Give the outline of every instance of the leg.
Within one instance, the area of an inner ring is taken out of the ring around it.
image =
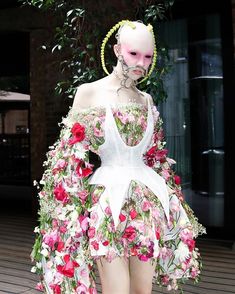
[[[102,294],[129,294],[130,281],[129,280],[129,268],[128,261],[123,258],[115,258],[112,262],[108,262],[105,258],[101,257],[101,258],[97,260],[97,264],[102,286]]]
[[[152,282],[156,263],[152,264],[150,261],[144,262],[145,261],[141,261],[136,257],[130,257],[130,293],[133,294],[151,294],[152,292]]]

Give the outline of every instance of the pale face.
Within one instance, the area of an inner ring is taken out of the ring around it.
[[[125,62],[129,69],[128,75],[131,79],[136,80],[144,76],[150,65],[152,61],[153,52],[154,51],[148,48],[143,48],[141,47],[146,47],[141,44],[143,46],[135,46],[139,44],[122,44],[120,50],[121,55],[123,56],[124,62]]]
[[[123,56],[124,66],[127,71],[127,75],[131,80],[136,80],[144,76],[150,65],[152,61],[154,48],[154,42],[152,34],[143,23],[134,22],[136,27],[133,29],[127,25],[123,27],[120,33],[119,45],[116,45],[118,50],[117,51],[117,56],[119,55]]]

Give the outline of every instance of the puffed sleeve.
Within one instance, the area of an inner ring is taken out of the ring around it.
[[[60,124],[61,128],[59,137],[55,144],[49,148],[46,161],[44,163],[44,172],[41,181],[36,183],[38,190],[38,198],[40,206],[38,213],[39,215],[39,226],[35,228],[36,237],[35,242],[31,256],[36,265],[32,267],[32,271],[40,275],[41,280],[36,287],[48,293],[96,293],[92,260],[89,255],[87,233],[89,221],[89,209],[91,206],[91,198],[88,181],[89,177],[93,172],[93,166],[89,161],[89,147],[90,143],[87,133],[87,127],[84,122],[82,114],[74,116],[70,111]]]

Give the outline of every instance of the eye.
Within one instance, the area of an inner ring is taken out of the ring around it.
[[[146,55],[145,57],[149,59],[153,58],[152,57],[151,55]]]
[[[137,54],[136,52],[132,51],[129,53],[134,56],[138,55]]]

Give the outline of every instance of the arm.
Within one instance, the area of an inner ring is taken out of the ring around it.
[[[33,271],[41,275],[42,279],[41,287],[48,293],[53,293],[52,289],[65,293],[67,288],[74,289],[74,285],[79,285],[74,281],[79,281],[85,292],[93,288],[93,280],[91,276],[91,272],[92,264],[87,253],[88,242],[87,237],[89,209],[91,205],[91,198],[89,192],[88,181],[88,177],[92,172],[92,167],[89,163],[88,148],[89,143],[86,138],[85,127],[76,120],[73,120],[73,116],[69,116],[63,120],[64,125],[61,130],[60,136],[47,154],[47,160],[44,162],[45,170],[40,183],[42,186],[38,194],[40,206],[39,214],[40,216],[40,226],[34,229],[37,235],[33,250],[31,255],[36,264]],[[57,275],[61,277],[62,283],[58,282]]]

